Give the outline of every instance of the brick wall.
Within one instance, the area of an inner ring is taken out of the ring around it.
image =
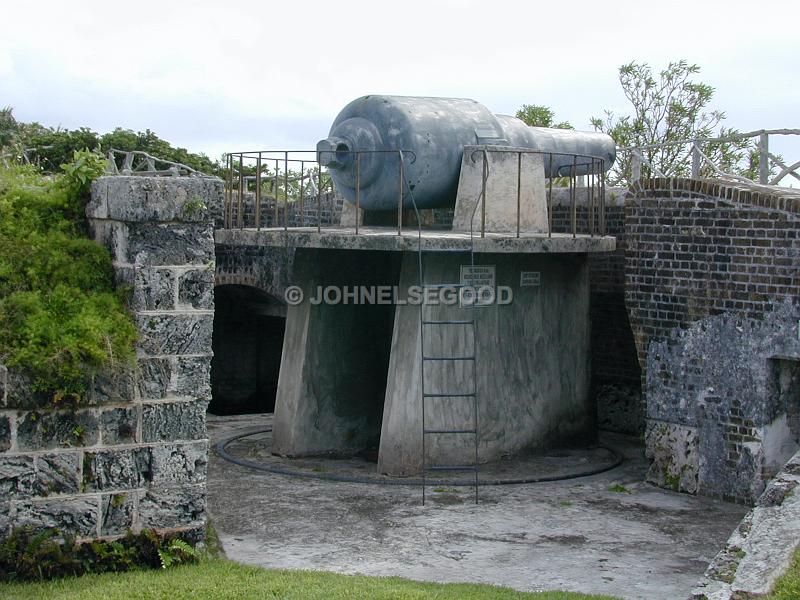
[[[799,396],[780,389],[783,380],[796,377],[800,348],[797,326],[800,315],[800,195],[789,190],[708,180],[655,178],[631,189],[626,200],[626,301],[643,375],[647,425],[646,448],[652,463],[648,478],[657,484],[684,491],[708,494],[751,503],[763,489],[764,482],[800,444],[794,418]]]
[[[631,318],[640,364],[645,363],[649,342],[663,338],[671,330],[708,316],[728,311],[759,319],[777,300],[800,298],[800,270],[798,266],[800,247],[800,195],[775,188],[722,183],[712,180],[673,178],[654,178],[632,188],[626,202],[626,301]]]

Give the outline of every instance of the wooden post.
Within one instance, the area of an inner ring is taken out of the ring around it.
[[[769,172],[769,160],[768,156],[769,152],[768,139],[768,133],[761,133],[759,137],[759,183],[763,185],[768,184]]]
[[[632,181],[635,182],[639,181],[641,177],[641,158],[637,150],[631,150],[631,163]]]

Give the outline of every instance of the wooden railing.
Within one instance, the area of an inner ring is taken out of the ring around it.
[[[769,151],[770,136],[785,135],[800,135],[800,129],[776,129],[774,130],[761,130],[715,138],[704,138],[616,149],[619,154],[629,153],[631,164],[631,181],[638,181],[641,177],[642,166],[647,165],[654,176],[667,177],[675,175],[678,170],[686,167],[686,162],[691,161],[691,175],[698,178],[704,170],[715,177],[750,182],[755,181],[744,176],[725,172],[703,150],[711,145],[758,138],[756,149],[758,157],[757,183],[764,185],[780,185],[785,178],[792,177],[800,182],[800,160],[788,165],[778,156]],[[665,171],[660,170],[645,157],[645,150],[663,148],[670,146],[684,146],[686,150],[682,159],[677,160]]]

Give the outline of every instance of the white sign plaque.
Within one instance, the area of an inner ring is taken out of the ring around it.
[[[537,271],[520,271],[520,287],[533,287],[540,286],[541,282],[541,272]]]
[[[471,286],[476,289],[483,287],[495,287],[495,265],[461,265],[461,285]]]

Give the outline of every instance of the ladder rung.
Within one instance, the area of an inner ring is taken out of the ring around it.
[[[432,398],[455,397],[475,397],[478,395],[475,393],[429,393],[423,392],[423,396]]]
[[[475,360],[475,356],[453,357],[439,357],[423,356],[423,360],[428,361],[456,361]]]
[[[422,323],[426,325],[469,325],[474,324],[474,320],[423,320]]]
[[[473,434],[477,433],[477,429],[426,429],[422,432],[425,434]]]
[[[475,466],[457,465],[459,466],[436,466],[426,467],[425,470],[430,471],[470,471],[477,472],[477,467]]]
[[[439,289],[444,288],[463,288],[468,287],[467,284],[440,283],[436,284],[423,284],[422,287],[425,288]]]
[[[439,253],[449,252],[450,253],[471,253],[473,249],[469,248],[464,249],[460,248],[437,248],[435,249],[427,248],[422,251],[427,252],[432,254]]]

